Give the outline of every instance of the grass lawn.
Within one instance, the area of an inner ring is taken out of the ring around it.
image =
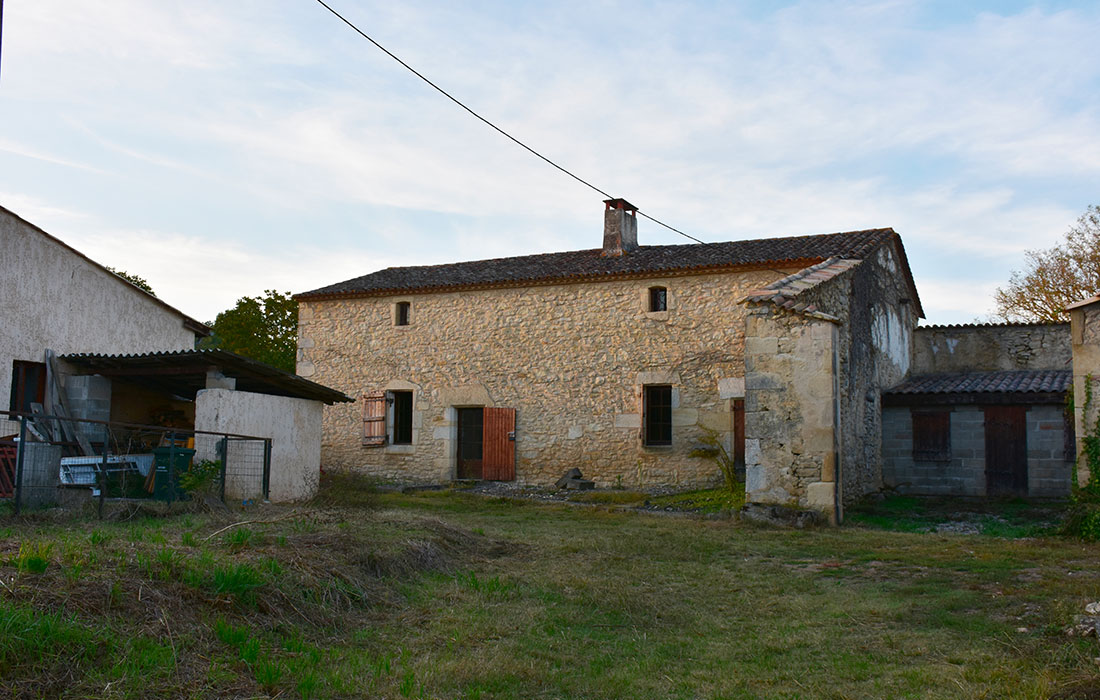
[[[1086,603],[1100,599],[1100,546],[1047,537],[1015,539],[985,535],[919,534],[856,526],[806,531],[761,530],[729,520],[662,517],[613,507],[531,503],[454,493],[374,494],[350,490],[306,506],[253,508],[244,513],[188,515],[114,522],[51,522],[43,518],[0,521],[0,692],[11,697],[400,697],[449,698],[1083,698],[1100,691],[1097,640],[1064,634]],[[269,521],[217,530],[240,519]]]

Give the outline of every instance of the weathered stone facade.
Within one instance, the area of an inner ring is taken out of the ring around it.
[[[548,485],[574,466],[599,484],[644,487],[659,485],[702,486],[720,478],[713,460],[690,456],[706,429],[716,431],[728,443],[732,426],[731,401],[743,395],[745,358],[745,294],[796,270],[782,268],[521,286],[448,292],[300,300],[298,374],[356,397],[381,389],[414,391],[412,444],[363,447],[361,407],[348,404],[325,408],[322,449],[325,466],[363,469],[381,477],[401,481],[437,482],[455,478],[456,406],[495,406],[516,408],[516,481]],[[645,447],[640,437],[642,389],[646,384],[670,384],[673,389],[673,441],[671,447]],[[667,311],[647,311],[648,290],[655,285],[667,288]],[[410,325],[394,326],[394,307],[400,301],[410,302]]]
[[[882,487],[880,391],[899,382],[909,370],[912,331],[918,318],[896,246],[883,246],[865,260],[824,262],[820,270],[794,282],[797,305],[789,309],[764,295],[755,296],[746,331],[746,487],[751,501],[788,504],[817,509],[839,521],[843,504]]]
[[[1089,471],[1087,460],[1081,453],[1085,446],[1085,438],[1098,432],[1100,412],[1100,297],[1080,302],[1070,308],[1071,324],[1072,368],[1074,400],[1073,404],[1077,454],[1077,468],[1076,477],[1078,485],[1086,485],[1094,476]],[[1085,411],[1089,394],[1093,395],[1092,401]]]
[[[989,370],[1069,369],[1072,361],[1069,324],[974,324],[947,326],[929,326],[918,328],[914,334],[912,371],[915,375]]]

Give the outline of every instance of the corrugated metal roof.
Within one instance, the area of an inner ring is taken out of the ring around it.
[[[327,404],[355,401],[343,393],[258,361],[222,349],[201,349],[133,354],[104,354],[78,353],[63,355],[60,359],[89,371],[108,376],[116,376],[191,398],[206,386],[206,370],[216,369],[226,376],[235,379],[237,390],[322,401]]]
[[[637,275],[719,270],[767,265],[772,266],[814,264],[830,258],[862,259],[883,245],[892,242],[896,245],[907,284],[916,292],[900,238],[890,227],[839,233],[700,244],[643,246],[622,256],[602,257],[600,249],[511,257],[436,265],[389,268],[360,277],[295,295],[299,299],[332,298],[539,283],[558,281],[583,281]],[[920,311],[919,299],[915,298],[916,308]]]
[[[1068,370],[1018,370],[1010,371],[976,372],[927,375],[913,377],[886,392],[891,395],[912,394],[1012,393],[1065,393],[1072,384],[1072,373]]]

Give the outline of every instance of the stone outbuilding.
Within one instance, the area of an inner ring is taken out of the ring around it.
[[[1069,324],[965,324],[917,328],[915,333],[912,372],[905,382],[886,391],[883,397],[883,431],[884,485],[905,493],[928,495],[1060,497],[1069,495],[1075,450],[1072,419],[1067,408],[1067,393],[1071,384]]]
[[[635,209],[622,199],[606,201],[602,248],[419,267],[391,268],[297,295],[300,303],[298,373],[360,399],[325,409],[322,446],[323,463],[405,482],[441,482],[464,478],[512,479],[527,484],[550,485],[572,466],[603,486],[704,486],[718,480],[716,464],[696,450],[712,436],[745,465],[750,500],[810,506],[839,517],[842,503],[881,488],[880,390],[899,383],[909,372],[911,334],[922,312],[900,237],[890,229],[707,244],[639,246]]]

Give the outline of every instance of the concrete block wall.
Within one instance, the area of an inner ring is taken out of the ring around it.
[[[921,495],[986,496],[984,411],[979,406],[956,406],[951,408],[950,422],[952,457],[948,462],[914,461],[912,454],[912,415],[910,407],[888,407],[883,410],[883,476],[885,485],[900,492]],[[1072,464],[1065,459],[1064,448],[1065,424],[1061,406],[1033,406],[1028,409],[1026,416],[1028,463],[1028,495],[1039,497],[1065,496],[1069,493]]]
[[[976,407],[957,407],[951,411],[950,420],[952,458],[949,462],[915,461],[913,457],[912,413],[909,407],[888,407],[883,409],[883,484],[900,492],[921,495],[951,495],[984,496],[986,491],[985,468],[984,413]]]
[[[1038,496],[1064,496],[1070,494],[1073,463],[1066,460],[1065,447],[1065,432],[1066,426],[1065,415],[1061,406],[1034,406],[1027,411],[1027,434],[1029,495]]]
[[[102,421],[111,420],[112,390],[112,383],[110,379],[97,375],[65,376],[64,389],[71,416],[75,418]],[[106,437],[106,426],[98,424],[76,422],[73,427],[91,443],[102,443]]]

